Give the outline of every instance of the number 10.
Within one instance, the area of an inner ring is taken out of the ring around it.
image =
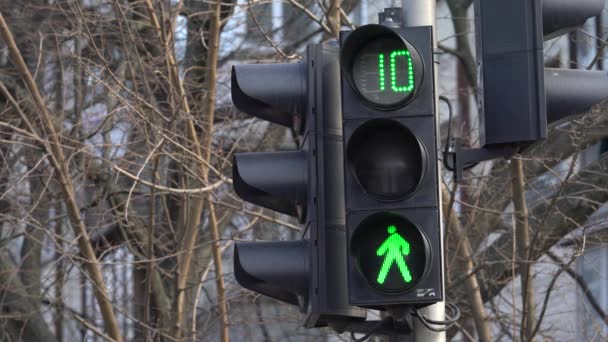
[[[396,50],[391,52],[389,57],[390,71],[390,77],[391,81],[390,86],[393,92],[402,93],[412,92],[414,88],[414,80],[413,65],[410,53],[408,50]],[[396,62],[398,57],[404,57],[407,61],[407,81],[406,85],[397,85],[397,73]],[[380,90],[384,91],[386,87],[385,54],[379,54],[379,63],[378,67],[379,73],[379,82]]]

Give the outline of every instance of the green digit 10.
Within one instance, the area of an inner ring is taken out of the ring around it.
[[[413,91],[415,86],[414,79],[413,64],[409,50],[396,50],[391,52],[389,56],[390,74],[390,88],[393,92],[400,93],[408,93]],[[406,58],[407,64],[407,83],[404,85],[399,85],[397,79],[397,70],[396,63],[398,58]],[[384,91],[386,88],[385,54],[379,54],[378,60],[379,84],[380,90]]]

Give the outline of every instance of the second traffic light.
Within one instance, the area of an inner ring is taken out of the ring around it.
[[[475,15],[477,51],[479,70],[478,98],[479,102],[480,140],[482,148],[507,146],[524,147],[547,136],[547,126],[568,116],[583,112],[607,97],[608,81],[605,72],[581,70],[545,69],[543,43],[582,26],[589,18],[601,15],[605,4],[605,0],[475,0]]]
[[[479,131],[480,148],[463,148],[461,138],[455,138],[451,143],[451,151],[447,151],[445,158],[446,166],[454,172],[457,181],[461,180],[465,169],[482,161],[500,158],[509,158],[516,153],[522,152],[532,144],[547,137],[548,127],[572,115],[586,112],[593,106],[608,98],[608,75],[603,71],[544,68],[544,42],[579,28],[590,18],[601,15],[605,5],[605,0],[474,0],[478,73]]]
[[[422,306],[443,300],[443,278],[442,236],[440,226],[436,126],[433,77],[432,27],[394,29],[379,25],[368,25],[351,32],[342,32],[341,41],[342,97],[345,199],[348,246],[348,280],[349,302],[354,305],[379,308],[395,305],[409,304]]]
[[[351,320],[361,320],[366,316],[363,310],[349,306],[344,289],[346,285],[344,211],[340,195],[343,191],[339,107],[339,71],[337,46],[328,44],[309,45],[304,62],[284,64],[255,64],[234,66],[232,74],[232,98],[236,107],[242,111],[262,119],[292,128],[302,136],[298,151],[236,153],[233,160],[233,181],[235,192],[244,200],[278,212],[298,218],[304,227],[302,238],[294,241],[270,241],[236,242],[234,256],[234,271],[237,282],[247,289],[299,307],[305,315],[304,325],[309,328],[330,325],[337,327]]]

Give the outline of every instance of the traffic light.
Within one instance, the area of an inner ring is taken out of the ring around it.
[[[239,110],[267,121],[293,128],[302,136],[298,151],[238,153],[233,157],[233,181],[235,192],[244,200],[278,212],[298,218],[304,233],[300,241],[237,242],[234,251],[234,272],[237,282],[247,289],[299,307],[305,315],[304,324],[308,328],[348,322],[365,318],[365,311],[349,306],[345,290],[346,286],[344,212],[341,195],[343,191],[339,104],[339,78],[338,49],[336,44],[310,45],[303,62],[287,64],[255,64],[234,66],[232,70],[232,101]]]
[[[366,25],[355,30],[342,32],[340,57],[344,151],[344,174],[347,236],[348,240],[348,291],[350,304],[370,308],[385,308],[392,305],[410,304],[420,306],[431,304],[443,300],[443,263],[438,181],[433,52],[432,27],[391,28],[380,25]]]
[[[482,147],[516,146],[521,147],[545,138],[547,133],[547,125],[570,115],[583,112],[606,98],[608,94],[608,78],[605,72],[596,71],[549,69],[544,68],[543,42],[580,27],[589,18],[601,15],[605,4],[605,0],[475,0],[475,9],[478,64],[480,68],[478,95],[480,115],[480,138]]]

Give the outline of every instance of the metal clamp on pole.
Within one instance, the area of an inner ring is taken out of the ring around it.
[[[354,322],[349,325],[346,330],[351,332],[352,341],[361,342],[365,341],[373,336],[382,335],[388,336],[390,341],[413,341],[413,327],[412,316],[408,314],[408,319],[404,320],[397,320],[390,316],[381,320],[371,321],[366,321]],[[364,335],[361,337],[354,337],[355,333]]]
[[[403,27],[403,22],[402,11],[400,7],[394,7],[392,8],[385,8],[383,12],[378,12],[378,24],[385,26],[395,28]]]

